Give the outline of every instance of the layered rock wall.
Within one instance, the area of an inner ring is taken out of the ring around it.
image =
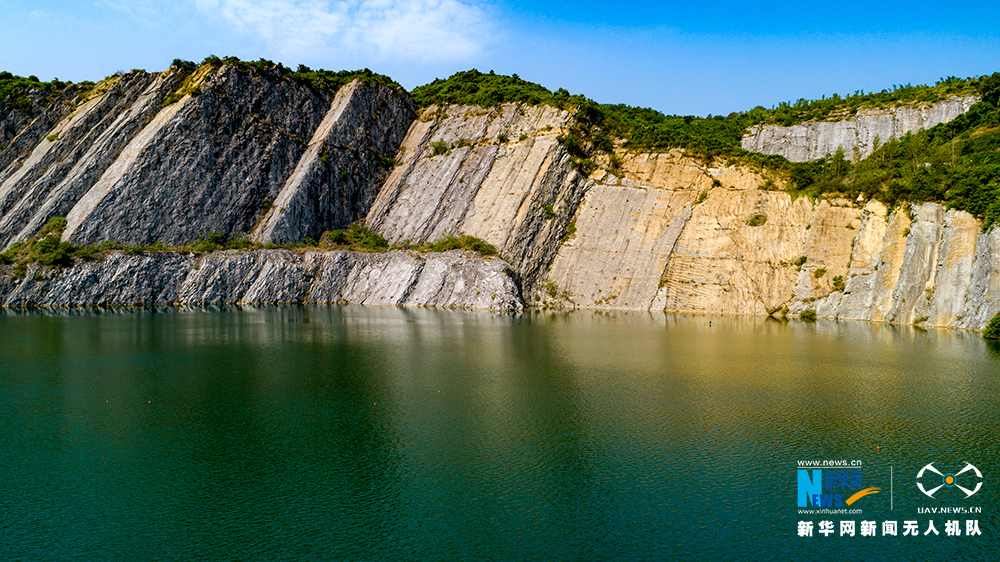
[[[188,77],[174,69],[161,74],[135,71],[104,82],[71,110],[57,102],[0,152],[0,162],[9,162],[0,173],[0,247],[31,237],[52,217],[65,216],[68,221],[63,240],[86,244],[111,240],[126,244],[185,243],[214,231],[233,237],[254,235],[259,242],[297,242],[364,217],[387,172],[384,163],[391,161],[414,116],[410,98],[378,83],[354,82],[335,93],[314,90],[289,78],[288,70],[226,66],[204,66]],[[43,126],[56,116],[62,117],[50,129]]]
[[[794,199],[786,192],[761,190],[767,179],[752,170],[724,166],[707,167],[676,152],[627,158],[622,177],[600,172],[576,214],[575,232],[559,250],[540,288],[527,296],[529,304],[567,304],[586,308],[637,309],[744,314],[797,314],[809,309],[824,317],[972,328],[981,329],[1000,309],[1000,228],[985,233],[972,215],[931,203],[889,211],[875,200],[864,205],[844,201]]]
[[[453,106],[428,108],[412,126],[401,147],[396,166],[368,213],[366,224],[393,242],[421,243],[463,233],[483,239],[497,247],[500,254],[510,261],[524,288],[531,288],[554,257],[566,228],[589,183],[570,166],[570,157],[556,139],[571,117],[570,113],[547,106],[525,107],[509,104],[492,108]]]
[[[100,261],[79,263],[73,268],[56,270],[31,265],[24,277],[14,278],[12,266],[0,266],[0,306],[56,306],[176,304],[252,304],[341,303],[479,308],[497,311],[509,311],[523,308],[517,286],[506,264],[498,259],[484,259],[456,252],[422,256],[405,252],[372,253],[311,251],[300,254],[283,250],[262,250],[247,252],[219,252],[198,257],[173,253],[142,255],[112,254]]]
[[[618,153],[624,164],[583,177],[556,138],[569,126],[571,114],[548,106],[430,107],[415,119],[410,100],[383,86],[355,82],[333,95],[315,92],[278,74],[227,66],[202,68],[194,75],[132,73],[119,77],[71,111],[56,103],[45,115],[59,121],[49,129],[38,126],[40,114],[0,154],[0,242],[23,241],[54,216],[68,216],[64,239],[76,242],[180,243],[212,231],[251,236],[260,243],[294,242],[363,218],[367,226],[403,247],[463,233],[496,245],[500,257],[487,260],[454,254],[255,251],[194,256],[177,254],[116,255],[61,270],[33,265],[18,279],[10,265],[0,267],[0,301],[3,305],[186,304],[337,302],[520,309],[525,299],[531,305],[718,313],[795,315],[809,310],[826,317],[981,329],[1000,309],[1000,228],[986,234],[971,215],[930,203],[893,210],[871,202],[793,198],[758,170],[691,159],[678,150],[656,154]],[[885,118],[859,112],[852,122],[822,124],[801,148],[784,152],[791,159],[812,157],[849,137],[861,151],[876,134],[884,138],[952,118],[972,102],[967,98],[933,110],[904,108]],[[176,103],[163,105],[171,92],[186,93]]]
[[[783,156],[792,162],[803,162],[820,158],[842,148],[847,159],[862,159],[871,154],[877,137],[882,144],[893,138],[899,138],[908,132],[915,132],[948,122],[967,111],[979,98],[974,96],[956,96],[931,104],[889,108],[859,109],[856,114],[841,120],[829,121],[810,121],[790,126],[769,125],[761,124],[751,129],[742,139],[742,147],[749,151]]]

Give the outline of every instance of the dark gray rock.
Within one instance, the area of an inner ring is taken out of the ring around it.
[[[300,241],[306,238],[319,239],[325,230],[344,227],[366,215],[388,173],[388,168],[383,162],[391,162],[414,116],[411,102],[382,85],[354,81],[340,90],[293,172],[285,183],[265,218],[255,230],[253,237],[258,242],[286,243]]]
[[[116,305],[208,305],[241,304],[342,303],[478,308],[500,311],[520,310],[524,305],[506,262],[455,252],[422,256],[405,252],[372,253],[311,251],[302,255],[285,250],[261,250],[243,252],[229,251],[197,256],[172,253],[130,255],[114,253],[100,261],[78,263],[74,267],[55,269],[31,265],[23,278],[13,279],[13,266],[0,266],[0,305],[7,307]]]
[[[66,215],[72,207],[97,181],[113,163],[127,143],[160,111],[163,98],[180,83],[177,74],[148,74],[139,70],[119,77],[106,87],[105,93],[83,102],[68,118],[56,124],[51,131],[58,137],[54,142],[43,139],[15,177],[5,183],[10,189],[0,189],[0,245],[25,240],[36,233],[50,218]]]

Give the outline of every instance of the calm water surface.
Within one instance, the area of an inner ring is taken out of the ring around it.
[[[768,321],[757,318],[585,313],[499,316],[486,313],[379,307],[285,307],[255,309],[59,314],[8,313],[0,318],[0,560],[746,560],[761,559],[996,560],[1000,555],[1000,444],[1000,353],[975,333],[857,323]],[[862,460],[865,483],[883,490],[858,502],[863,516],[800,515],[797,510],[796,462],[816,459]],[[798,537],[798,520],[877,520],[920,520],[920,537]],[[983,471],[983,490],[967,500],[952,487],[931,500],[914,487],[917,470],[931,462],[954,471],[971,462]],[[945,517],[917,513],[918,507],[977,506],[984,512],[952,518],[980,520],[981,537],[945,537]],[[922,535],[932,518],[941,536]]]

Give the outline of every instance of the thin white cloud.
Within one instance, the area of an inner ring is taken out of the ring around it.
[[[221,17],[240,33],[257,35],[287,56],[301,56],[332,49],[363,53],[389,59],[435,62],[467,59],[478,52],[492,34],[486,12],[482,7],[465,0],[195,0],[198,9],[205,14]]]
[[[142,22],[148,22],[157,19],[159,15],[159,11],[151,0],[97,0],[96,5],[110,8],[126,14]]]

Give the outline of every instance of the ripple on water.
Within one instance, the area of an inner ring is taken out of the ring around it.
[[[992,559],[1000,555],[990,536],[958,540],[804,539],[795,536],[797,460],[863,459],[866,478],[881,485],[889,465],[897,471],[895,511],[887,511],[885,494],[867,498],[866,518],[910,517],[920,503],[910,489],[916,469],[933,460],[948,466],[974,461],[986,474],[996,473],[1000,360],[976,335],[849,322],[777,323],[754,318],[717,318],[711,329],[698,317],[642,314],[501,317],[467,312],[360,307],[279,307],[205,312],[0,317],[4,332],[14,338],[0,358],[0,559],[440,559],[487,560],[754,559],[762,552],[775,559],[818,559],[829,553],[883,560]],[[981,498],[990,526],[998,496],[985,488]]]

